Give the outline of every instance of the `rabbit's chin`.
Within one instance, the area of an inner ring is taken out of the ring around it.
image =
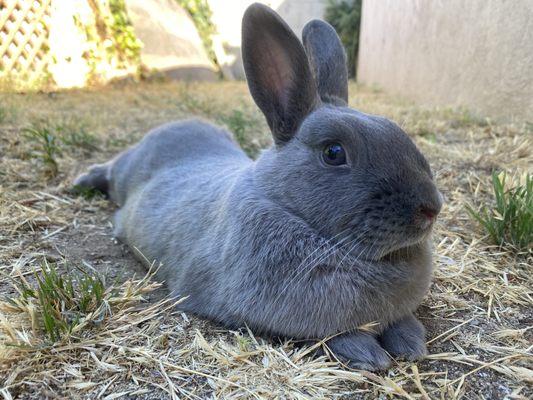
[[[421,236],[412,238],[405,240],[398,244],[390,246],[382,251],[381,254],[376,254],[376,260],[390,261],[400,259],[409,258],[421,248],[427,246],[431,237],[432,229],[430,228],[425,231]]]

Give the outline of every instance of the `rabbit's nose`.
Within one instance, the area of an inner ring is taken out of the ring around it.
[[[415,212],[415,222],[420,228],[425,230],[431,226],[435,222],[436,218],[440,211],[441,207],[441,202],[436,204],[423,204],[418,207]]]
[[[443,198],[441,193],[433,187],[427,186],[428,193],[425,197],[425,199],[421,200],[417,207],[415,207],[414,214],[416,220],[422,225],[426,226],[429,224],[433,223],[440,212],[443,204]]]
[[[436,218],[440,211],[440,208],[437,208],[433,206],[432,206],[423,205],[419,207],[418,212],[421,215],[427,218],[432,220]]]

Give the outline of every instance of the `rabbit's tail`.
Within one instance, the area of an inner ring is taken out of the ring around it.
[[[96,164],[90,167],[86,173],[80,175],[75,179],[73,183],[76,188],[84,190],[82,189],[96,190],[105,194],[105,195],[109,196],[110,182],[110,167],[108,162],[104,164]]]

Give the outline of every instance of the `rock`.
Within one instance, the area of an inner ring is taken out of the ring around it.
[[[208,57],[193,21],[185,10],[177,4],[176,0],[126,0],[127,11],[133,25],[136,36],[144,44],[141,53],[141,63],[150,70],[157,70],[174,79],[193,80],[217,80],[217,72],[215,67]]]

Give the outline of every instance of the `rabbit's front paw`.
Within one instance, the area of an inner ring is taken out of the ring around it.
[[[371,371],[387,369],[391,365],[391,360],[386,351],[381,346],[374,336],[363,332],[353,333],[337,336],[329,340],[327,344],[330,349],[342,362],[346,362],[350,368],[363,369]]]
[[[403,358],[412,361],[423,358],[427,353],[425,337],[425,328],[412,314],[394,323],[385,330],[380,337],[380,341],[383,347],[393,356],[399,358]]]

